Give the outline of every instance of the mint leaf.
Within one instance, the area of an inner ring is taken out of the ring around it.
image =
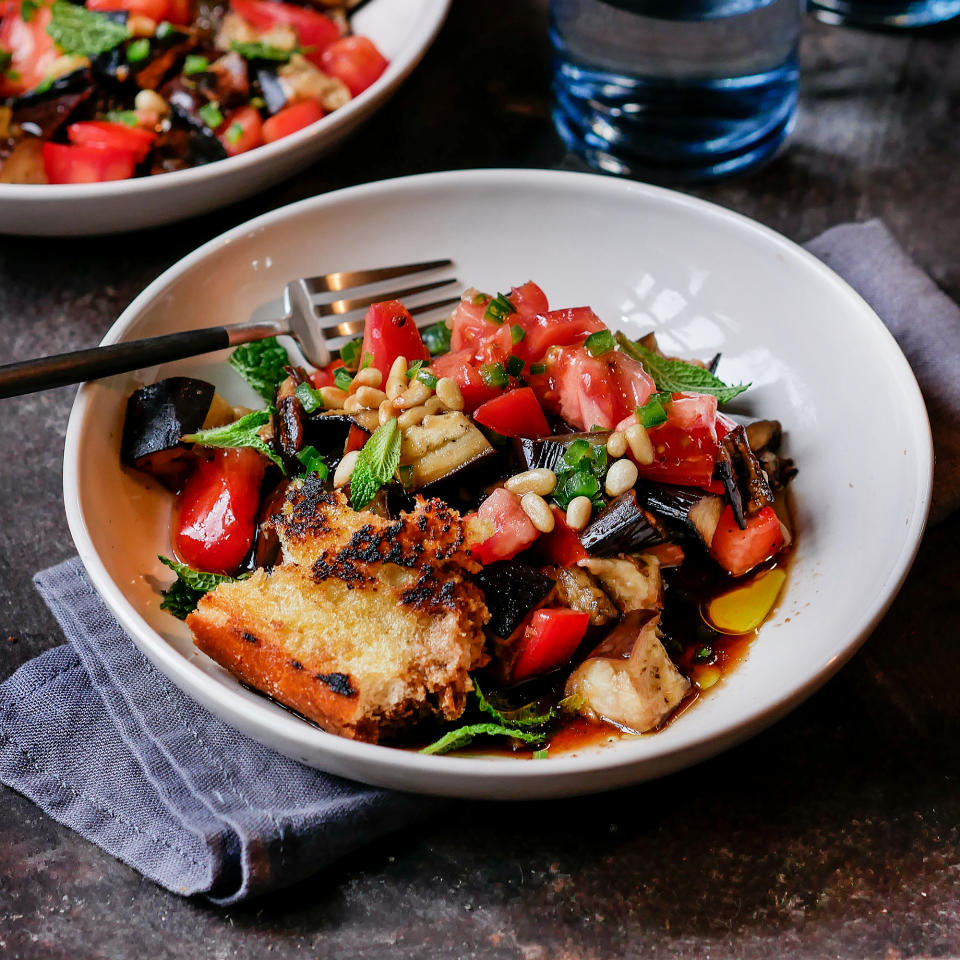
[[[314,388],[308,382],[304,382],[296,386],[295,395],[306,413],[311,414],[325,406],[320,391]]]
[[[355,510],[360,510],[371,501],[380,487],[392,480],[399,464],[402,440],[397,418],[393,417],[381,426],[371,435],[362,448],[351,476],[350,486],[351,492],[351,504]]]
[[[499,708],[490,702],[483,693],[475,676],[473,682],[477,706],[480,711],[489,715],[498,723],[507,726],[522,728],[544,726],[556,718],[558,712],[551,708],[545,713],[539,713],[540,708],[538,702],[533,702],[517,709]]]
[[[230,355],[229,362],[260,395],[268,403],[272,403],[276,388],[286,377],[285,366],[289,365],[289,358],[286,350],[279,345],[275,337],[270,337],[263,340],[241,345]]]
[[[529,732],[509,727],[496,723],[482,723],[465,726],[450,731],[431,744],[418,751],[422,754],[433,755],[443,754],[466,746],[479,736],[507,736],[528,743],[536,743],[542,741],[545,736],[543,732]]]
[[[160,607],[182,620],[186,619],[187,615],[195,610],[200,598],[220,584],[246,578],[249,574],[236,578],[230,576],[203,572],[163,556],[159,554],[158,559],[177,574],[177,580],[162,593],[164,598]]]
[[[691,392],[716,396],[720,405],[725,404],[749,388],[750,384],[727,385],[708,370],[680,360],[667,359],[639,344],[628,339],[621,331],[616,336],[617,343],[622,351],[641,363],[654,380],[658,391],[667,392]]]
[[[185,435],[181,439],[186,442],[213,448],[241,448],[248,447],[256,450],[274,463],[285,473],[281,459],[277,454],[259,435],[259,430],[269,423],[272,414],[266,409],[251,412],[233,423]]]
[[[65,54],[91,57],[109,51],[130,37],[128,28],[101,14],[65,0],[56,0],[52,6],[51,19],[46,31]]]

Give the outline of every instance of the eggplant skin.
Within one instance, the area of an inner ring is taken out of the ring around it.
[[[709,548],[725,502],[721,497],[693,488],[651,483],[644,487],[641,494],[643,505],[666,523],[669,528],[687,536],[693,535]]]
[[[594,445],[605,445],[612,431],[606,430],[555,435],[538,439],[517,438],[513,442],[513,450],[515,458],[523,470],[542,468],[555,470],[557,464],[573,442],[581,438]]]
[[[526,564],[516,561],[508,560],[486,565],[474,577],[483,592],[490,615],[489,628],[497,637],[508,638],[531,611],[540,605],[553,590],[555,583],[554,579]]]
[[[581,541],[585,549],[594,556],[607,557],[625,553],[641,552],[646,548],[665,542],[667,538],[658,520],[650,513],[640,507],[634,490],[629,490],[610,501],[606,509],[595,517],[582,532]]]

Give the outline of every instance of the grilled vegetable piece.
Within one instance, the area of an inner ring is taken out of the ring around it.
[[[554,470],[560,460],[574,441],[581,439],[595,445],[605,445],[612,431],[594,431],[585,433],[572,433],[550,436],[538,439],[515,439],[513,443],[514,454],[520,466],[524,470],[543,468]]]
[[[419,490],[457,474],[494,455],[494,449],[481,432],[465,414],[456,412],[427,416],[421,424],[408,427],[403,431],[400,467],[410,467],[404,485],[408,491]]]
[[[608,507],[595,517],[581,533],[580,538],[585,549],[593,556],[607,557],[619,554],[641,552],[647,547],[663,543],[667,538],[661,525],[654,515],[639,507],[635,490],[629,490],[610,501]]]
[[[738,522],[742,530],[746,527],[745,517],[753,516],[773,503],[773,495],[766,475],[748,442],[745,428],[739,425],[722,437],[721,448],[725,455],[722,459],[730,462],[734,469],[739,497],[731,496],[731,504]],[[740,502],[743,508],[740,516],[737,515]]]
[[[490,615],[489,629],[498,636],[504,638],[509,637],[529,613],[540,605],[552,591],[555,581],[549,576],[524,563],[510,560],[496,562],[482,568],[474,579],[483,592]]]
[[[782,437],[782,427],[779,421],[773,420],[757,420],[744,425],[748,443],[755,454],[765,449],[776,451],[779,447]]]
[[[583,561],[579,564],[599,580],[607,594],[622,614],[637,610],[655,610],[662,607],[662,581],[659,562],[654,556],[641,555],[612,558],[591,558]]]
[[[669,717],[690,691],[691,685],[671,661],[657,635],[659,615],[639,611],[629,614],[570,676],[565,687],[565,695],[573,698],[581,715],[610,722],[630,732],[642,733],[656,728]]]
[[[214,401],[215,389],[213,384],[193,378],[175,377],[162,380],[139,389],[132,394],[128,401],[121,444],[121,459],[123,463],[154,476],[171,489],[179,488],[193,464],[193,453],[180,441],[183,435],[193,433],[203,428]]]
[[[721,497],[695,488],[658,484],[648,484],[641,489],[641,499],[645,507],[661,519],[672,529],[683,535],[697,537],[705,547],[709,548],[725,504]]]
[[[582,640],[589,625],[589,614],[565,608],[545,608],[536,611],[519,639],[516,656],[512,668],[512,682],[518,682],[540,674],[544,674],[568,663]]]
[[[548,570],[556,581],[556,599],[559,604],[589,614],[591,626],[602,626],[618,618],[618,612],[612,601],[589,572],[578,566],[572,566]]]
[[[305,445],[305,425],[306,415],[302,405],[296,394],[296,388],[307,380],[306,374],[295,368],[286,368],[289,374],[277,387],[275,398],[275,406],[277,410],[277,424],[276,443],[288,473],[296,471],[296,455]]]

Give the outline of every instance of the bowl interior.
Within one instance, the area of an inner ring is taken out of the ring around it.
[[[124,405],[132,388],[177,371],[208,377],[236,404],[253,400],[219,354],[88,385],[81,389],[69,430],[64,483],[72,532],[95,583],[136,641],[179,685],[245,730],[306,762],[374,782],[445,792],[499,796],[581,792],[658,774],[743,736],[799,700],[840,666],[879,618],[905,575],[918,543],[929,503],[931,451],[925,410],[908,366],[886,330],[865,303],[820,263],[768,230],[716,207],[659,189],[578,174],[490,171],[424,176],[354,188],[280,209],[211,243],[167,272],[131,305],[108,335],[109,341],[247,319],[258,304],[276,298],[286,280],[327,271],[452,256],[460,281],[493,291],[533,278],[556,306],[589,304],[610,324],[638,336],[653,328],[668,351],[705,358],[721,350],[720,377],[754,384],[730,409],[783,421],[787,454],[800,466],[792,494],[799,540],[784,596],[741,665],[663,732],[538,763],[423,757],[325,735],[250,692],[192,647],[187,628],[159,610],[156,582],[170,579],[155,555],[169,552],[170,495],[119,466],[118,452]]]

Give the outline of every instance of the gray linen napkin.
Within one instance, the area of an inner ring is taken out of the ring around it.
[[[45,811],[170,890],[184,894],[204,893],[216,902],[228,904],[293,883],[354,848],[436,810],[438,802],[360,786],[315,771],[284,758],[231,729],[178,691],[132,645],[91,587],[77,558],[37,575],[37,586],[69,641],[24,665],[0,687],[0,780],[34,800]],[[952,372],[960,360],[960,311],[909,259],[879,221],[833,228],[807,247],[849,281],[882,316],[911,361],[928,401],[938,453],[935,508],[940,518],[959,505],[960,490],[960,384]]]

